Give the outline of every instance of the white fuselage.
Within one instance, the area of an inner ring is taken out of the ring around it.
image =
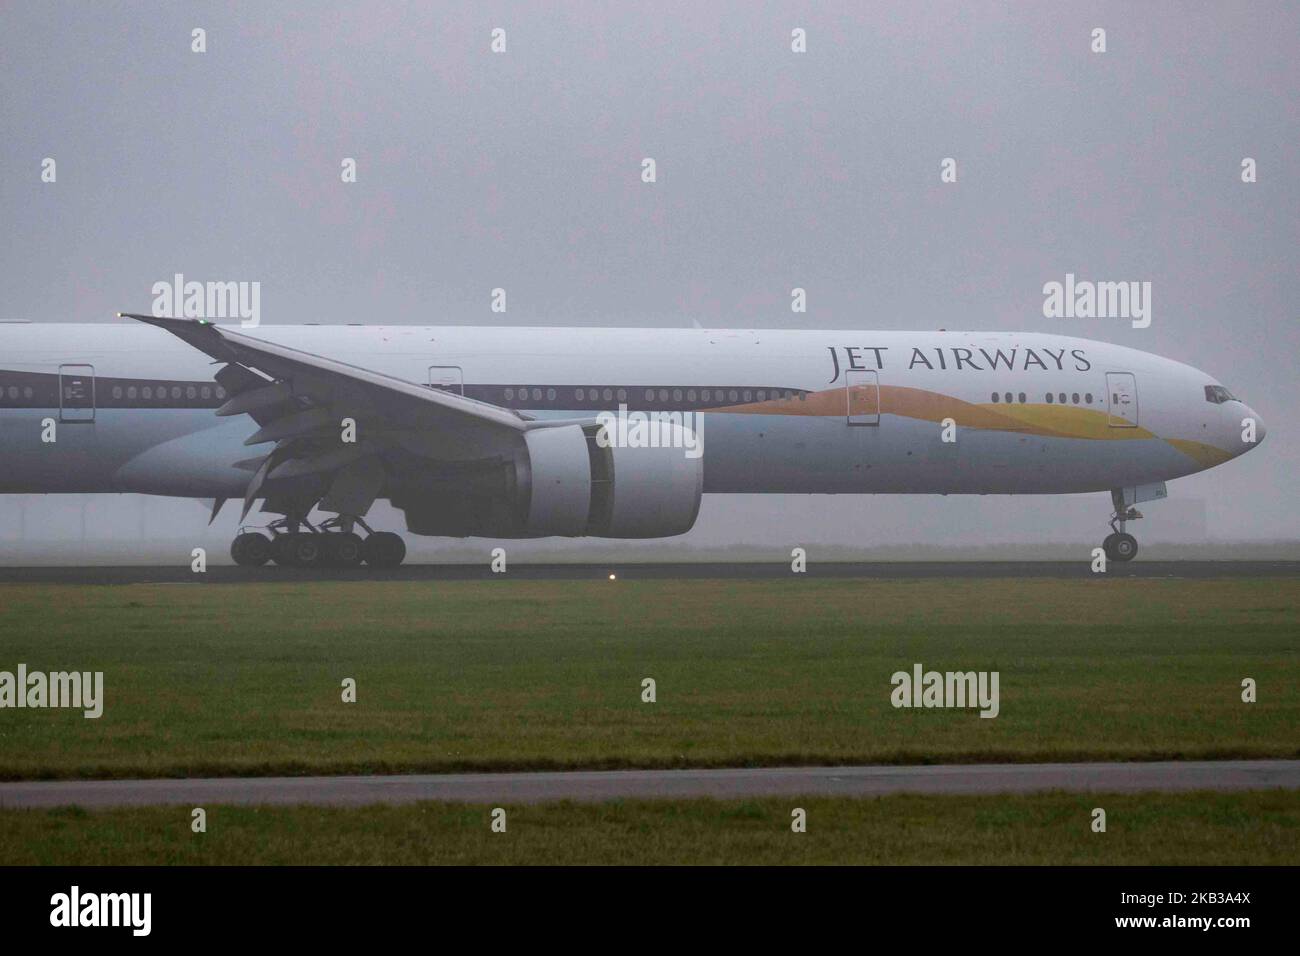
[[[1243,421],[1257,416],[1237,399],[1211,400],[1206,388],[1219,382],[1190,366],[1121,346],[1061,336],[1006,332],[754,331],[687,329],[266,326],[244,331],[252,336],[422,384],[436,385],[537,417],[582,418],[609,411],[681,412],[702,432],[705,493],[1066,493],[1104,490],[1164,481],[1211,467],[1254,446],[1243,440]],[[249,454],[242,442],[256,426],[245,417],[215,418],[220,401],[211,360],[160,328],[126,323],[118,325],[0,324],[0,493],[122,492],[201,497],[239,497],[250,474],[234,464]],[[49,420],[57,422],[57,440],[45,440]]]

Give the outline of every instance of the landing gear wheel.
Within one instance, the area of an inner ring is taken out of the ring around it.
[[[262,566],[271,558],[272,542],[261,534],[249,532],[239,534],[232,542],[230,550],[231,555],[236,564],[243,566]]]
[[[282,533],[276,535],[272,540],[270,546],[270,557],[278,566],[293,566],[292,544],[293,534],[289,533]]]
[[[375,568],[391,568],[399,566],[405,558],[406,552],[405,543],[399,535],[391,532],[376,532],[369,535],[363,543],[363,552],[366,563]]]
[[[1101,545],[1107,560],[1115,560],[1113,549],[1114,539],[1118,537],[1118,531],[1106,536]]]
[[[1102,545],[1104,552],[1108,559],[1119,562],[1127,562],[1133,559],[1138,552],[1138,545],[1134,537],[1126,533],[1114,533],[1107,536]]]
[[[325,536],[328,546],[329,563],[335,566],[347,568],[352,568],[360,566],[365,555],[363,541],[359,535],[348,532],[329,533]]]
[[[325,546],[322,540],[323,536],[309,532],[298,532],[291,535],[288,547],[290,558],[290,562],[293,566],[307,568],[319,566],[325,557]]]

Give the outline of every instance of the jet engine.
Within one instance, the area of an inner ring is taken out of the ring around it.
[[[703,458],[688,456],[688,449],[699,448],[693,432],[681,425],[662,423],[655,447],[637,447],[611,441],[606,426],[563,425],[526,430],[522,446],[512,459],[394,494],[392,503],[406,512],[408,530],[420,535],[519,538],[550,536],[626,538],[666,537],[689,532],[698,515],[703,485]]]

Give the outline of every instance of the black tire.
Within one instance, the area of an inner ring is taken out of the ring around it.
[[[294,566],[294,557],[292,551],[292,546],[294,535],[289,533],[282,533],[275,536],[271,541],[270,558],[279,566]]]
[[[299,532],[292,535],[288,546],[291,556],[292,566],[308,568],[320,566],[325,562],[327,551],[324,535],[308,532]]]
[[[1113,533],[1105,537],[1102,543],[1102,548],[1107,560],[1113,561],[1118,560],[1115,555],[1114,548],[1115,539],[1119,537],[1118,533]]]
[[[238,535],[232,542],[230,552],[233,559],[239,566],[262,566],[271,558],[271,542],[262,534],[249,532]]]
[[[1114,539],[1111,547],[1112,559],[1119,562],[1129,562],[1138,554],[1138,545],[1134,536],[1124,533],[1113,535]]]
[[[343,532],[329,534],[326,538],[328,545],[329,564],[345,568],[359,567],[364,559],[365,551],[364,542],[358,534]]]
[[[391,568],[399,566],[406,556],[406,545],[400,536],[391,532],[377,532],[371,534],[365,539],[363,549],[365,562],[374,568]]]

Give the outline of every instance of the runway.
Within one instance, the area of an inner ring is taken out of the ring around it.
[[[0,783],[0,808],[45,808],[74,805],[90,809],[160,805],[208,806],[261,804],[351,806],[439,801],[502,805],[566,800],[590,802],[623,799],[743,798],[813,796],[870,797],[904,793],[948,795],[1027,793],[1050,791],[1126,793],[1152,791],[1300,789],[1300,760],[1240,761],[806,767],[737,769],[654,770],[374,776],[164,779],[100,781],[37,781]]]
[[[795,577],[788,562],[686,563],[592,563],[510,564],[507,573],[494,573],[486,563],[408,565],[389,570],[355,569],[213,566],[200,574],[192,571],[187,562],[164,566],[0,567],[0,583],[111,585],[166,583],[223,584],[314,581],[608,580],[611,573],[619,580],[774,579]],[[885,562],[819,562],[811,558],[802,577],[876,580],[956,578],[977,579],[1023,578],[1094,579],[1160,578],[1273,578],[1300,577],[1300,561],[1141,561],[1125,564],[1111,563],[1104,575],[1093,573],[1089,561]]]

